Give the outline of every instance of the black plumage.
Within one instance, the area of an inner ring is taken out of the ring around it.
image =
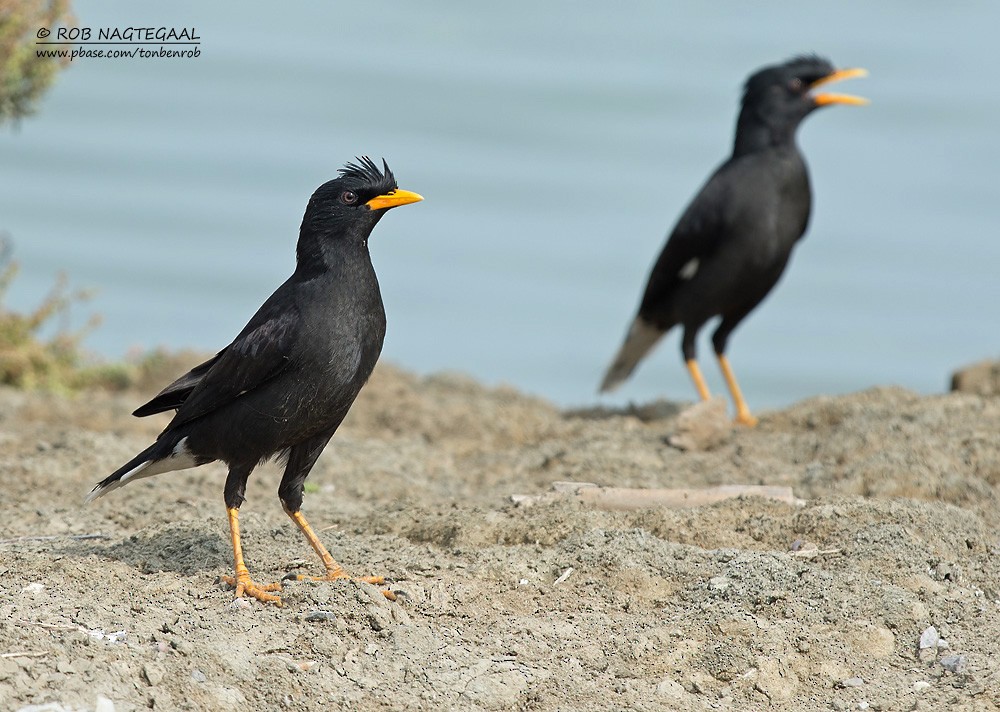
[[[97,485],[88,497],[88,502],[135,479],[221,460],[230,467],[224,490],[234,548],[235,576],[224,578],[237,587],[237,597],[245,594],[280,604],[279,585],[258,586],[251,579],[243,561],[237,517],[251,470],[275,455],[287,459],[278,494],[286,513],[295,521],[323,561],[329,579],[347,576],[323,547],[300,512],[306,477],[345,416],[373,369],[380,354],[386,329],[385,314],[368,247],[368,237],[387,209],[421,200],[420,195],[399,189],[386,163],[382,171],[366,156],[340,170],[339,177],[320,186],[310,198],[300,229],[295,272],[269,297],[231,344],[207,362],[194,367],[133,413],[139,417],[176,409],[173,418],[154,443]]]
[[[711,341],[736,407],[736,421],[750,426],[756,423],[745,402],[725,354],[729,334],[762,301],[781,277],[794,247],[807,228],[811,206],[811,192],[807,167],[794,138],[800,122],[816,108],[831,104],[863,104],[866,100],[846,95],[811,92],[822,84],[866,74],[860,69],[837,70],[828,60],[815,56],[802,56],[756,71],[746,82],[732,156],[715,171],[681,216],[652,269],[638,312],[600,388],[606,392],[623,382],[660,338],[676,325],[683,326],[682,354],[702,400],[710,396],[697,363],[695,340],[699,329],[710,319],[722,317]]]

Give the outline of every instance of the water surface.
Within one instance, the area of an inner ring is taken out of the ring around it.
[[[22,272],[7,302],[18,309],[37,304],[61,269],[78,285],[100,290],[89,308],[105,318],[87,346],[109,358],[160,345],[214,350],[226,344],[292,268],[298,224],[309,193],[354,154],[386,156],[403,187],[423,193],[426,202],[392,212],[381,222],[370,245],[390,320],[384,357],[415,371],[461,370],[491,383],[505,382],[564,404],[587,403],[631,319],[649,268],[679,212],[730,148],[741,82],[752,69],[803,51],[819,51],[843,66],[867,66],[872,76],[842,87],[873,99],[869,108],[830,107],[807,119],[799,138],[811,168],[815,195],[812,225],[780,286],[734,335],[729,352],[752,407],[775,407],[809,396],[895,383],[924,392],[942,391],[953,367],[1000,352],[1000,306],[996,123],[1000,101],[989,74],[999,58],[992,30],[1000,24],[1000,4],[983,2],[954,6],[904,3],[759,4],[749,12],[718,12],[718,4],[629,3],[587,8],[573,2],[479,4],[311,4],[299,12],[271,5],[133,2],[126,6],[77,0],[80,26],[196,26],[203,56],[194,60],[78,60],[63,74],[35,117],[0,133],[0,227],[13,235]],[[673,333],[611,402],[693,395]],[[710,386],[721,388],[706,329],[700,342]]]

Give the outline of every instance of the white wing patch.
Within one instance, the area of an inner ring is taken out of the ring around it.
[[[693,278],[699,269],[700,263],[699,258],[693,258],[683,265],[677,275],[683,280],[689,280]]]

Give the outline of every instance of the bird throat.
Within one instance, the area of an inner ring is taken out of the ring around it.
[[[734,158],[758,151],[794,143],[795,134],[799,121],[788,120],[777,123],[772,120],[766,120],[759,116],[752,107],[744,107],[738,117],[733,153]]]

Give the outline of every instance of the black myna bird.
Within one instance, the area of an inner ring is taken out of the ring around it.
[[[781,277],[794,246],[806,230],[812,205],[808,171],[794,136],[801,121],[818,107],[834,104],[866,104],[864,99],[847,95],[811,92],[814,88],[835,81],[867,74],[862,69],[836,69],[828,60],[815,56],[802,56],[756,71],[746,82],[732,156],[717,169],[681,216],[651,272],[639,310],[601,386],[601,392],[613,389],[626,379],[649,350],[675,325],[683,326],[682,353],[700,398],[709,399],[709,393],[697,363],[695,340],[699,329],[711,318],[722,317],[711,340],[736,408],[736,422],[751,426],[758,422],[750,413],[725,354],[728,337],[737,325],[762,301]]]
[[[133,413],[140,417],[171,410],[177,411],[157,441],[98,484],[88,496],[88,502],[134,480],[220,460],[230,468],[224,490],[235,561],[235,576],[222,578],[236,589],[236,597],[246,595],[280,604],[280,584],[260,585],[252,581],[242,555],[238,518],[249,474],[260,463],[276,455],[287,462],[277,493],[285,510],[323,561],[327,580],[349,577],[323,546],[300,511],[305,480],[373,370],[382,348],[386,324],[379,287],[367,247],[370,233],[388,209],[422,200],[418,194],[399,189],[385,161],[383,172],[366,156],[340,170],[340,176],[316,189],[307,206],[298,237],[295,272],[266,301],[232,343],[207,362],[194,367]],[[380,576],[360,579],[382,584]]]

